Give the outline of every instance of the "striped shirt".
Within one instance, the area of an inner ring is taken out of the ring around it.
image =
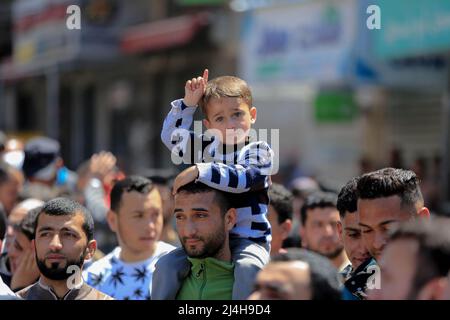
[[[172,107],[164,122],[161,137],[162,141],[171,151],[173,160],[179,164],[196,164],[199,172],[198,181],[218,190],[234,194],[231,198],[237,213],[237,221],[230,233],[234,236],[246,238],[259,243],[267,243],[271,241],[271,228],[267,217],[269,200],[268,195],[273,158],[273,152],[267,142],[261,141],[252,142],[248,139],[242,145],[224,145],[213,135],[198,133],[190,131],[196,107],[187,107],[180,99],[172,102]],[[201,132],[201,126],[194,129]]]

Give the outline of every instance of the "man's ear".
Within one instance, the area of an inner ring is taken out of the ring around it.
[[[339,221],[337,223],[337,228],[340,240],[341,241],[343,241],[343,228],[342,223],[343,222]]]
[[[230,208],[225,215],[225,222],[227,230],[229,231],[233,228],[236,223],[236,209],[234,208]]]
[[[118,220],[117,213],[116,213],[111,210],[110,209],[107,213],[107,221],[110,228],[113,232],[117,232],[118,227],[117,226],[118,222],[116,221]]]
[[[419,218],[429,219],[430,217],[430,213],[428,208],[424,207],[422,207],[418,212],[417,214]]]
[[[281,238],[283,240],[284,240],[288,237],[292,229],[292,221],[291,219],[287,219],[281,224],[280,225],[282,231]]]
[[[90,240],[88,244],[86,250],[87,251],[86,253],[85,260],[89,260],[92,259],[94,255],[97,248],[97,244],[96,240]]]
[[[302,223],[300,223],[298,231],[302,242],[302,246],[304,247],[308,245],[307,244],[306,232],[305,228]]]
[[[255,108],[254,106],[250,108],[249,113],[250,111],[251,122],[253,125],[256,121],[257,117],[257,111],[256,106]]]

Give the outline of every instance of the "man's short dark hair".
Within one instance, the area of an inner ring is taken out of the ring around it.
[[[178,189],[178,193],[182,192],[190,194],[206,193],[210,192],[214,192],[215,194],[214,200],[218,205],[224,215],[232,206],[232,202],[231,204],[230,198],[225,192],[215,189],[204,184],[199,182],[191,182],[183,186]]]
[[[357,201],[358,197],[357,192],[357,188],[358,176],[348,181],[341,190],[338,195],[337,204],[337,208],[340,214],[340,218],[345,218],[346,213],[353,213],[357,211]]]
[[[341,288],[338,272],[328,259],[318,254],[305,249],[295,248],[289,248],[286,253],[282,253],[275,256],[271,259],[271,262],[282,262],[301,261],[308,264],[310,272],[312,296],[312,300],[341,300]]]
[[[35,208],[28,211],[28,212],[18,225],[17,227],[19,231],[23,233],[30,241],[34,239],[35,237],[35,229],[36,219],[43,208],[42,206]]]
[[[89,210],[82,205],[75,201],[70,199],[60,197],[51,200],[47,202],[43,205],[41,210],[36,217],[36,221],[34,229],[34,235],[36,232],[38,225],[39,216],[43,213],[47,215],[54,216],[69,216],[74,215],[78,213],[82,214],[84,221],[82,227],[87,237],[88,242],[94,239],[94,222],[91,214]]]
[[[312,210],[318,208],[330,208],[328,207],[336,208],[337,198],[337,194],[330,192],[326,192],[318,191],[320,192],[315,192],[307,197],[301,209],[301,219],[302,225],[305,225],[307,218],[307,210]]]
[[[360,199],[375,199],[393,196],[399,196],[401,200],[401,206],[414,207],[419,202],[423,204],[423,198],[419,184],[419,179],[415,173],[411,170],[399,169],[389,167],[362,175],[358,181],[357,187],[358,197]]]
[[[272,205],[276,211],[278,215],[277,219],[280,224],[284,222],[289,219],[292,219],[293,205],[293,196],[291,192],[282,185],[277,183],[273,183],[269,189],[268,194],[269,192],[270,205]]]
[[[126,177],[125,179],[116,182],[111,192],[111,210],[118,214],[120,209],[122,198],[123,193],[126,192],[128,193],[134,191],[143,194],[147,194],[153,190],[154,186],[151,180],[141,176],[134,175]]]
[[[418,243],[418,247],[415,266],[416,266],[414,280],[412,284],[413,290],[420,290],[426,283],[435,278],[446,276],[450,270],[450,218],[436,217],[428,221],[423,222],[415,221],[411,221],[401,224],[390,236],[390,242],[401,239],[409,239],[414,240]]]

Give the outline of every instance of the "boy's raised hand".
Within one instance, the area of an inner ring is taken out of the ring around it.
[[[185,96],[183,100],[184,104],[189,107],[193,107],[197,106],[205,91],[206,85],[208,81],[209,70],[205,69],[202,77],[193,78],[187,81],[185,87]]]

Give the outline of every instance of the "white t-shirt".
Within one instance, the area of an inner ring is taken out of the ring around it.
[[[0,275],[0,297],[13,296],[15,297],[16,296],[9,287],[5,284]]]
[[[110,253],[101,259],[95,262],[83,272],[83,277],[87,284],[108,295],[118,300],[151,300],[152,276],[155,269],[155,265],[159,258],[165,254],[176,248],[166,242],[158,241],[154,255],[148,259],[143,261],[132,263],[126,263],[120,259],[121,248],[117,247]]]

